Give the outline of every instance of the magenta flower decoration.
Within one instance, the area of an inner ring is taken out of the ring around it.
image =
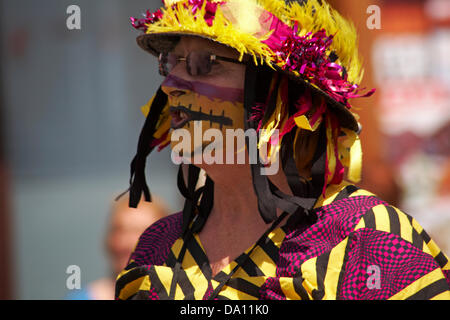
[[[147,10],[145,14],[143,14],[144,18],[139,19],[132,17],[130,17],[131,23],[134,28],[138,30],[140,30],[146,32],[148,27],[147,26],[148,24],[152,24],[162,19],[163,15],[162,11],[159,9],[152,13],[148,10]]]

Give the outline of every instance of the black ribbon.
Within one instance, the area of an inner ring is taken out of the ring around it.
[[[196,188],[200,172],[200,168],[193,165],[188,165],[188,186],[186,186],[183,174],[182,164],[181,166],[180,164],[177,179],[177,183],[179,191],[185,199],[185,202],[183,210],[183,217],[182,232],[184,236],[193,220],[196,219],[196,223],[192,227],[192,232],[200,232],[204,225],[212,209],[214,200],[214,184],[212,180],[209,176],[206,176],[206,180],[203,186],[196,190],[194,189]]]
[[[195,189],[197,185],[201,169],[193,165],[188,165],[188,186],[186,186],[183,174],[183,168],[180,164],[177,179],[178,188],[180,192],[186,200],[183,210],[182,235],[183,239],[183,245],[175,264],[174,271],[169,294],[169,299],[174,299],[175,295],[176,285],[178,282],[179,275],[182,270],[181,266],[186,252],[188,240],[189,242],[195,233],[199,233],[204,226],[213,206],[214,196],[214,183],[207,175],[205,183],[203,186],[196,190]]]
[[[129,207],[137,208],[143,192],[146,201],[151,202],[151,194],[146,181],[145,172],[146,160],[149,154],[153,151],[154,147],[150,147],[154,139],[153,136],[156,130],[156,126],[163,110],[167,103],[168,99],[167,95],[162,91],[161,86],[157,92],[151,106],[143,127],[140,134],[136,154],[131,163],[130,168],[130,188],[115,199],[117,200],[129,191]]]
[[[208,298],[208,300],[214,300],[219,294],[222,289],[229,281],[239,268],[241,268],[248,260],[253,252],[258,246],[262,246],[268,236],[283,220],[289,213],[285,212],[281,215],[280,215],[259,239],[253,246],[245,256],[233,269],[219,284],[213,292]]]
[[[311,219],[315,219],[312,209],[316,203],[322,189],[325,170],[326,152],[325,128],[321,128],[321,134],[315,154],[312,169],[312,180],[310,185],[306,184],[302,185],[302,180],[299,176],[295,163],[292,152],[285,158],[283,169],[287,175],[288,183],[294,195],[288,195],[282,192],[271,182],[269,178],[261,173],[262,165],[259,158],[257,164],[251,164],[251,169],[254,189],[258,199],[258,209],[261,216],[266,223],[272,223],[277,217],[277,207],[282,210],[291,214],[300,214],[311,216]],[[258,67],[249,64],[246,69],[244,106],[245,110],[245,126],[246,130],[250,128],[256,129],[257,125],[255,122],[250,120],[252,107],[255,102],[255,93],[257,89],[257,83]],[[271,96],[269,99],[270,105],[277,102]],[[292,148],[292,140],[290,144],[286,144],[286,148]],[[277,95],[278,90],[274,90],[273,95]]]

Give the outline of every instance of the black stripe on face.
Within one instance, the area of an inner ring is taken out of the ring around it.
[[[176,112],[180,111],[184,112],[188,115],[188,119],[181,124],[183,125],[188,122],[195,121],[209,121],[210,124],[215,123],[220,124],[221,128],[224,126],[232,126],[234,121],[230,118],[224,116],[224,111],[222,111],[222,115],[213,115],[211,111],[209,114],[200,111],[195,111],[191,110],[192,106],[190,104],[189,108],[182,106],[170,106],[170,112]]]

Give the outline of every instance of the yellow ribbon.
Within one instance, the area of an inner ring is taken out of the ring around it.
[[[297,126],[301,129],[307,130],[312,132],[316,131],[320,124],[321,124],[321,120],[319,119],[312,127],[311,125],[308,118],[304,115],[300,115],[302,116],[299,116],[294,119]]]
[[[348,164],[348,173],[347,175],[349,180],[355,183],[359,182],[361,180],[362,160],[362,149],[360,139],[357,133],[351,130],[347,129],[342,129],[345,134],[346,134],[347,138],[343,143],[343,147],[350,151],[344,153],[343,156],[344,160],[343,163]]]
[[[153,136],[156,140],[157,139],[161,138],[169,129],[170,131],[171,123],[171,117],[169,111],[169,109],[165,106],[159,120],[157,125],[157,129]],[[151,106],[156,96],[156,95],[149,100],[147,104],[141,107],[141,112],[145,115],[143,116],[147,117],[150,111]]]
[[[335,173],[336,165],[335,146],[334,148],[331,120],[327,119],[328,123],[327,124],[326,130],[327,142],[327,149],[328,167],[329,175],[327,180],[327,184],[331,182],[334,177]]]

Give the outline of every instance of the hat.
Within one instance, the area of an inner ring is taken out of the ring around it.
[[[137,42],[141,48],[156,56],[173,48],[180,36],[193,36],[205,38],[232,48],[238,51],[241,59],[246,55],[251,56],[256,64],[266,64],[298,81],[307,83],[313,91],[319,93],[327,99],[328,105],[339,117],[341,126],[357,132],[359,128],[356,117],[351,111],[349,99],[371,95],[373,91],[363,95],[359,94],[359,86],[363,73],[357,47],[357,36],[354,26],[333,9],[324,1],[311,0],[307,1],[261,0],[226,0],[222,1],[208,0],[164,0],[165,7],[153,13],[147,11],[144,18],[139,19],[131,18],[133,26],[145,33],[137,37]]]
[[[269,129],[266,136],[260,138],[266,142],[270,140],[270,132],[278,128],[281,132],[280,146],[283,138],[292,145],[301,130],[315,131],[321,128],[319,144],[312,170],[312,192],[306,192],[309,188],[298,188],[298,175],[292,163],[293,152],[287,151],[283,166],[292,190],[297,190],[292,198],[282,193],[267,179],[257,174],[257,166],[251,166],[261,214],[266,222],[274,221],[274,206],[294,211],[293,207],[299,206],[308,211],[327,185],[342,182],[345,166],[348,170],[348,177],[353,181],[359,181],[361,165],[361,150],[357,133],[360,129],[356,115],[351,110],[349,99],[370,96],[374,90],[361,95],[359,86],[363,73],[357,47],[357,36],[354,26],[328,5],[325,1],[313,0],[304,1],[280,0],[164,0],[164,7],[154,12],[147,11],[142,19],[131,18],[132,25],[144,33],[137,37],[137,45],[155,56],[172,50],[182,36],[192,36],[207,39],[234,49],[239,53],[241,62],[245,56],[249,61],[246,73],[246,120],[253,120],[253,127]],[[145,106],[148,113],[135,158],[132,163],[131,188],[130,205],[144,193],[148,201],[150,196],[143,172],[145,158],[154,147],[167,145],[168,134],[167,117],[162,116],[168,99],[160,89],[155,97]],[[257,74],[262,67],[270,68],[285,79],[278,82],[274,105],[254,113],[254,93]],[[296,102],[289,102],[286,93],[289,82],[294,82],[308,88]],[[308,101],[313,94],[323,98],[313,115],[306,116]],[[201,194],[191,191],[191,198],[199,199]],[[293,111],[286,107],[288,103],[298,108]],[[213,186],[208,179],[205,186]]]

